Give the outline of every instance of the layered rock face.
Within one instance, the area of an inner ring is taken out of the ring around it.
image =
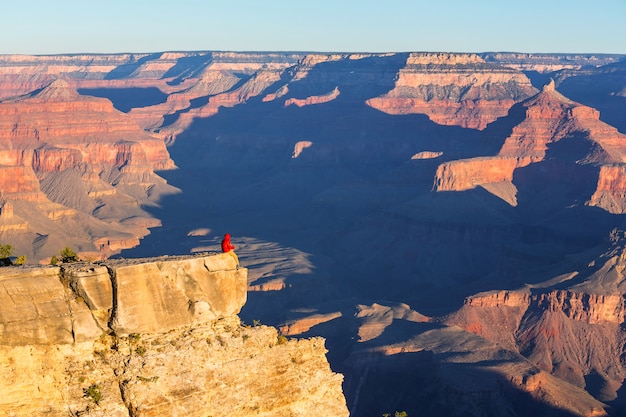
[[[77,414],[90,416],[197,415],[225,416],[234,413],[284,416],[316,413],[320,409],[333,416],[348,416],[341,388],[342,377],[332,372],[325,357],[326,350],[322,339],[290,340],[279,336],[273,327],[242,325],[237,314],[246,301],[246,268],[236,268],[234,259],[227,254],[114,261],[96,264],[70,264],[57,267],[25,268],[4,268],[0,273],[3,291],[0,295],[0,365],[4,377],[0,386],[0,414],[35,416]]]
[[[395,88],[384,95],[367,101],[370,106],[390,114],[409,114],[414,113],[425,114],[434,122],[446,125],[455,125],[475,129],[484,129],[488,124],[505,115],[513,104],[533,95],[536,91],[526,76],[520,72],[500,65],[486,63],[479,55],[457,54],[421,54],[413,53],[408,57],[405,67],[399,71]]]
[[[81,252],[101,253],[98,241],[104,238],[108,255],[137,244],[137,239],[148,233],[145,227],[158,225],[158,221],[141,209],[140,204],[150,205],[162,195],[175,192],[168,184],[153,171],[171,169],[175,167],[162,140],[149,135],[124,114],[115,109],[109,100],[79,95],[65,80],[57,79],[38,92],[0,102],[0,159],[2,163],[0,178],[3,201],[24,201],[14,208],[13,218],[6,225],[20,224],[23,232],[20,237],[10,236],[16,249],[31,258],[45,258],[63,248],[52,243],[33,247],[32,241],[37,235],[48,234],[58,228],[48,222],[65,217],[94,225],[90,233],[71,226],[66,232],[80,236],[81,243],[76,244]],[[45,226],[33,217],[39,215],[44,218]],[[67,239],[55,231],[56,239]],[[109,230],[105,230],[104,223],[109,224]]]
[[[604,255],[604,264],[597,267],[590,265],[587,269],[556,278],[540,287],[511,291],[495,291],[466,298],[464,307],[446,319],[447,323],[459,326],[468,331],[477,334],[510,350],[522,354],[540,369],[585,390],[601,401],[615,401],[626,374],[621,358],[626,338],[623,328],[626,306],[619,288],[623,286],[624,254],[622,241]],[[565,289],[554,289],[569,284]]]
[[[481,186],[513,205],[517,204],[515,194],[514,177],[516,170],[548,159],[547,154],[556,142],[582,140],[586,142],[586,148],[577,152],[571,162],[575,164],[600,166],[595,194],[587,196],[588,204],[601,207],[612,213],[624,213],[624,187],[617,177],[626,156],[625,151],[626,136],[618,132],[615,128],[600,121],[598,111],[571,101],[556,91],[552,80],[538,95],[521,103],[525,113],[525,119],[513,128],[512,134],[506,139],[498,154],[492,157],[480,157],[462,160],[455,160],[439,165],[435,178],[434,189],[438,191],[461,191]]]
[[[492,52],[477,54],[487,62],[495,62],[501,65],[525,71],[534,71],[538,73],[549,73],[564,70],[580,70],[586,68],[600,67],[621,61],[623,57],[619,55],[603,54],[553,54]]]

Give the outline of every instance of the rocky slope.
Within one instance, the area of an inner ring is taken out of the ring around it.
[[[619,179],[619,173],[626,156],[625,152],[626,136],[618,132],[615,128],[600,121],[598,111],[571,101],[556,91],[553,80],[543,88],[542,92],[520,104],[525,112],[525,119],[513,128],[512,134],[506,139],[499,153],[492,157],[482,157],[448,162],[440,165],[437,170],[434,187],[438,191],[459,191],[481,186],[513,205],[517,205],[514,181],[516,170],[555,157],[564,159],[571,158],[572,163],[599,166],[600,170],[597,179],[597,187],[593,195],[587,196],[589,205],[601,207],[612,213],[624,213],[624,189]],[[558,153],[552,150],[560,140],[569,142],[560,147],[568,150]]]
[[[34,268],[12,267],[1,269],[0,276],[3,290],[0,294],[0,368],[4,377],[0,383],[0,412],[4,415],[55,416],[75,415],[94,416],[144,416],[153,415],[226,416],[234,414],[284,416],[316,414],[321,408],[330,416],[348,416],[341,388],[342,377],[331,371],[325,356],[324,339],[289,340],[270,327],[243,325],[237,315],[246,300],[246,268],[236,268],[233,258],[225,254],[205,255],[191,257],[170,257]]]
[[[162,140],[150,136],[123,113],[116,110],[109,100],[80,95],[62,79],[57,79],[42,89],[25,96],[0,101],[0,157],[2,161],[2,200],[13,207],[12,213],[5,212],[1,219],[5,229],[14,232],[10,237],[15,249],[29,257],[41,259],[52,255],[63,247],[60,242],[74,240],[74,246],[84,253],[91,253],[98,257],[104,255],[101,241],[106,243],[107,255],[136,245],[139,238],[148,233],[146,228],[158,225],[159,221],[143,210],[139,205],[152,205],[163,195],[177,191],[153,172],[175,167]],[[33,246],[31,242],[39,236],[55,234],[54,242]],[[70,229],[64,234],[55,223],[64,222]],[[83,223],[78,228],[70,223]]]
[[[447,318],[445,323],[455,325],[504,347],[508,350],[522,354],[540,369],[585,390],[601,401],[608,402],[615,401],[611,415],[618,415],[624,408],[622,400],[617,400],[625,375],[624,365],[622,360],[626,339],[623,327],[625,306],[623,295],[624,245],[623,232],[615,232],[613,236],[613,247],[601,257],[598,262],[564,276],[557,277],[539,286],[529,286],[521,290],[494,291],[469,297],[462,308]]]

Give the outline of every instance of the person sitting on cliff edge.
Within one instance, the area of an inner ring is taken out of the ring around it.
[[[226,233],[221,243],[222,252],[231,254],[231,256],[235,259],[238,269],[240,266],[238,257],[235,253],[234,250],[236,249],[234,245],[232,244],[230,240],[231,236],[229,233]]]

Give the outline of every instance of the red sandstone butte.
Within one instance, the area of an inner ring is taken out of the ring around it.
[[[595,164],[601,167],[598,180],[598,187],[588,204],[598,206],[614,213],[623,213],[626,206],[626,182],[622,181],[618,174],[623,171],[622,164],[626,162],[626,137],[611,126],[599,120],[599,111],[568,99],[555,90],[554,82],[550,82],[540,93],[522,103],[527,117],[514,128],[511,134],[505,141],[499,153],[492,157],[481,157],[452,161],[441,164],[438,168],[435,176],[434,189],[438,191],[460,191],[482,186],[512,204],[516,204],[514,187],[512,183],[515,170],[544,160],[549,144],[581,135],[597,145],[589,155],[577,162],[581,164]],[[513,190],[503,191],[502,184],[509,184]]]

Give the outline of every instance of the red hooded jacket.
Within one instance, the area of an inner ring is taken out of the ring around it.
[[[223,252],[228,252],[235,249],[235,246],[231,243],[230,239],[231,235],[227,233],[226,233],[221,243],[221,247]]]

